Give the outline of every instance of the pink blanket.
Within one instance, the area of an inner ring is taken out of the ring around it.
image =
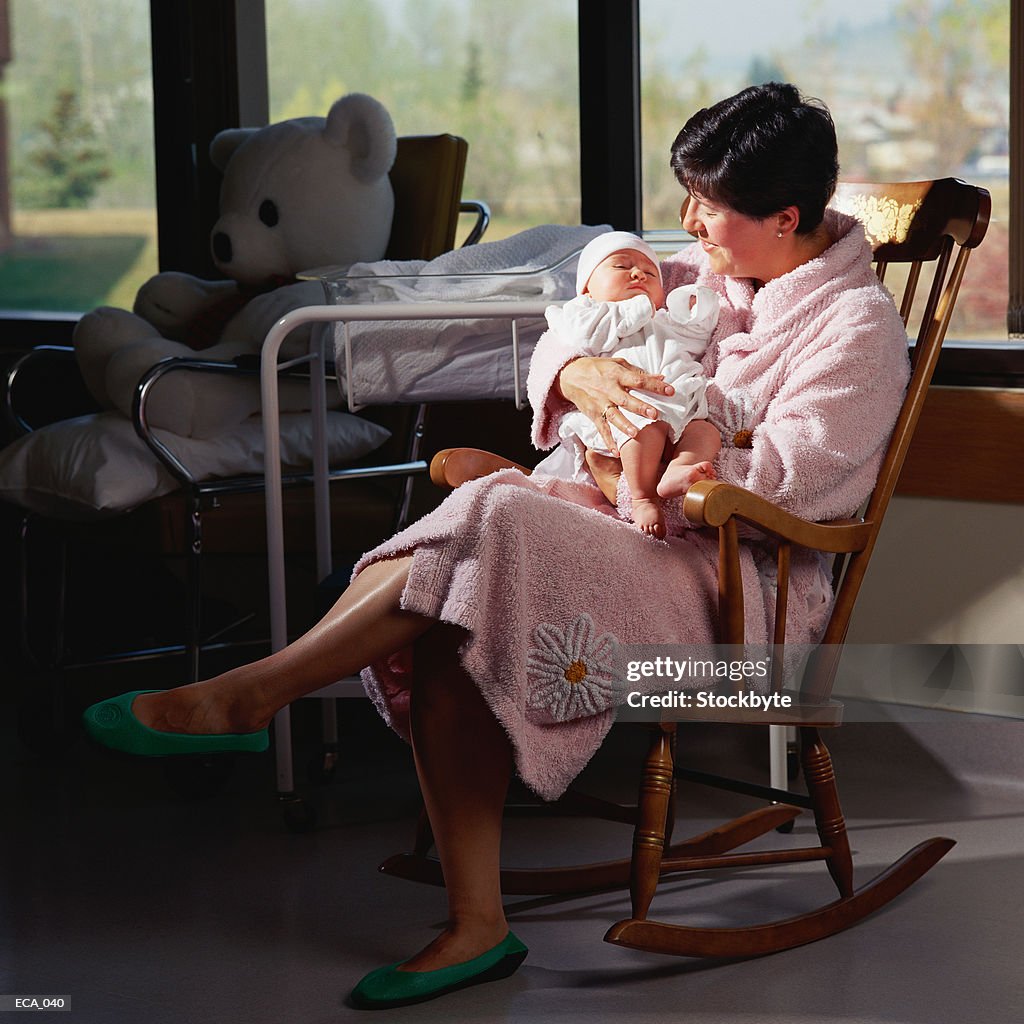
[[[467,629],[461,660],[512,741],[518,773],[525,783],[546,800],[558,797],[596,751],[612,722],[611,648],[614,643],[699,643],[713,635],[717,592],[717,539],[694,531],[666,542],[653,540],[618,518],[596,489],[551,478],[531,478],[510,470],[458,487],[438,509],[365,557],[355,571],[372,560],[413,552],[414,561],[402,604],[405,608]],[[366,689],[387,722],[407,739],[411,658],[407,652],[364,671]],[[749,555],[744,561],[745,592],[751,620],[750,642],[765,640],[760,586]],[[573,678],[572,665],[587,666],[581,677]],[[584,572],[577,553],[591,552]],[[655,600],[639,600],[641,590],[655,593]]]

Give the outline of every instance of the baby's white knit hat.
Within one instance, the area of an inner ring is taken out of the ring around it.
[[[593,272],[606,257],[621,250],[636,250],[647,256],[658,270],[660,280],[661,274],[658,257],[653,248],[640,237],[630,232],[622,231],[609,231],[594,238],[583,248],[579,256],[576,283],[577,296],[582,294]]]

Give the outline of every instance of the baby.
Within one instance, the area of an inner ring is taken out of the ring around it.
[[[633,439],[609,422],[621,459],[622,470],[630,489],[633,521],[644,532],[659,538],[666,536],[665,521],[660,499],[683,494],[697,480],[715,478],[712,462],[721,447],[719,431],[706,421],[705,382],[699,362],[718,319],[718,296],[708,288],[691,286],[674,289],[666,300],[656,253],[642,238],[627,232],[613,231],[595,237],[580,253],[577,276],[577,297],[561,307],[550,307],[546,312],[549,327],[568,340],[584,346],[588,355],[620,358],[650,373],[661,374],[676,392],[669,397],[637,392],[636,396],[659,411],[655,421],[622,408],[618,410],[640,430]],[[558,430],[563,445],[573,450],[575,470],[579,471],[585,459],[590,465],[592,453],[612,456],[591,419],[575,409],[562,417]]]

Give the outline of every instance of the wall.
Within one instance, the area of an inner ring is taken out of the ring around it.
[[[851,626],[850,639],[858,642],[891,643],[1011,644],[1024,642],[1024,509],[1019,505],[898,496],[890,503]]]
[[[970,662],[978,687],[1002,694],[1009,689],[1024,694],[1024,643],[1024,511],[1020,505],[899,496],[892,501],[851,623],[850,640],[856,643],[994,645],[1015,645],[980,649],[962,647],[956,654]],[[942,721],[891,726],[904,733],[904,741],[924,748],[959,777],[987,783],[1024,785],[1024,722],[1017,719],[950,713]]]

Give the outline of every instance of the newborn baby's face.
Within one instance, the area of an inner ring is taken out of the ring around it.
[[[665,305],[665,295],[658,269],[650,258],[637,250],[621,250],[611,254],[599,263],[590,277],[583,293],[588,294],[596,301],[605,302],[626,300],[640,293],[647,294],[656,310]]]

